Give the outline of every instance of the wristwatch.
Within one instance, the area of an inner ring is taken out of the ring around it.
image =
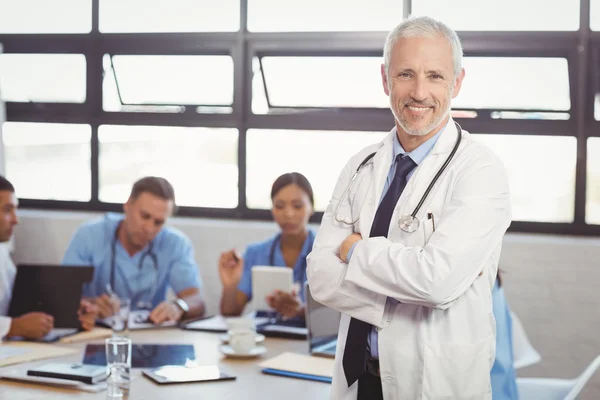
[[[183,299],[179,298],[178,298],[172,302],[176,305],[182,310],[184,314],[188,312],[189,310],[189,306]]]

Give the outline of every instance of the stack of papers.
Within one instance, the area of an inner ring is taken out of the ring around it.
[[[0,367],[15,364],[68,355],[78,353],[76,349],[67,348],[46,344],[27,342],[15,342],[13,343],[4,343],[0,345]]]
[[[334,359],[306,355],[287,352],[276,357],[269,359],[259,365],[263,368],[262,372],[269,374],[292,377],[331,383],[334,369]]]

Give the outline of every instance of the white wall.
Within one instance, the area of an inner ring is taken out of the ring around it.
[[[600,281],[600,238],[580,238],[537,235],[508,234],[505,239],[500,268],[504,271],[504,286],[511,307],[520,318],[533,344],[542,356],[542,361],[537,365],[520,370],[519,375],[566,378],[572,378],[578,375],[594,357],[600,354],[600,296],[598,292]],[[185,232],[193,241],[204,284],[204,292],[209,312],[216,313],[221,288],[216,267],[219,254],[222,250],[235,247],[242,251],[246,244],[265,238],[276,231],[275,223],[183,218],[172,218],[170,223]],[[21,223],[16,232],[15,258],[17,262],[59,262],[73,232],[80,223],[100,214],[20,210]],[[600,373],[597,373],[581,399],[600,399]]]

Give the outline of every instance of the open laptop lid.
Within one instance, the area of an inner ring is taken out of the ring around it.
[[[310,293],[308,282],[305,282],[305,289],[306,303],[305,312],[306,322],[308,333],[309,352],[312,353],[314,349],[324,344],[331,342],[337,338],[341,313],[323,305],[315,300]]]
[[[94,267],[88,266],[36,265],[22,264],[18,266],[8,313],[10,317],[17,317],[26,313],[36,311],[47,313],[54,317],[54,327],[59,328],[78,328],[80,324],[77,313],[82,295],[82,284],[91,281],[93,277]]]

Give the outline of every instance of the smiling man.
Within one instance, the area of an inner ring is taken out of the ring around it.
[[[74,235],[63,259],[64,265],[93,265],[95,269],[93,281],[84,288],[84,296],[92,300],[100,309],[100,317],[106,317],[114,314],[118,308],[111,293],[130,300],[132,309],[151,309],[150,319],[157,324],[167,321],[177,321],[183,318],[195,317],[203,314],[205,307],[200,291],[201,281],[191,242],[183,233],[164,224],[175,209],[174,191],[169,181],[159,177],[144,177],[134,184],[128,200],[123,206],[124,214],[108,214],[101,218],[83,224]],[[173,301],[166,301],[167,290],[170,286],[178,297]]]
[[[404,20],[389,34],[384,47],[384,60],[381,70],[383,89],[389,98],[396,125],[381,142],[367,147],[351,157],[340,175],[307,262],[307,273],[311,293],[316,301],[342,312],[339,331],[331,398],[343,400],[414,399],[492,400],[490,372],[494,361],[496,329],[492,312],[492,292],[496,278],[503,235],[510,223],[510,200],[507,176],[501,161],[453,121],[450,115],[451,100],[459,94],[465,74],[462,65],[462,46],[455,31],[429,16]]]

